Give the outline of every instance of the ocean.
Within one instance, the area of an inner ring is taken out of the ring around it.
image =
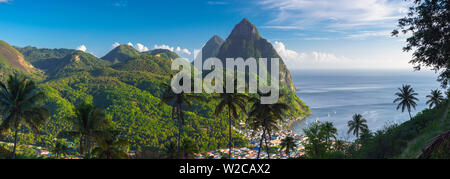
[[[396,97],[394,95],[403,84],[410,84],[419,95],[419,100],[417,108],[413,112],[413,116],[429,106],[426,105],[426,96],[430,94],[432,89],[440,89],[440,85],[436,80],[438,75],[431,71],[422,71],[418,72],[403,70],[394,71],[384,70],[374,71],[376,70],[364,71],[360,70],[348,71],[314,70],[291,70],[293,81],[298,90],[297,95],[311,108],[312,114],[302,121],[296,122],[291,129],[299,134],[303,134],[303,129],[316,121],[328,121],[333,122],[338,131],[338,138],[346,140],[355,138],[347,133],[348,129],[347,125],[348,121],[352,120],[352,116],[357,113],[362,115],[368,122],[369,130],[374,131],[378,130],[388,125],[396,124],[409,120],[409,116],[407,112],[403,113],[395,109],[397,105],[392,103]]]

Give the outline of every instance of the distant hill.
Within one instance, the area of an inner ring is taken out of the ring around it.
[[[129,60],[134,59],[140,56],[140,54],[134,47],[127,45],[121,45],[115,48],[103,57],[100,59],[106,60],[113,63],[118,63],[125,62]]]
[[[38,81],[39,87],[43,89],[47,96],[45,103],[46,107],[51,110],[51,116],[41,128],[42,136],[55,137],[62,131],[72,130],[72,123],[68,120],[74,113],[74,108],[85,101],[92,102],[98,107],[105,110],[108,119],[112,120],[117,130],[121,131],[120,136],[128,140],[135,151],[135,146],[155,149],[155,152],[163,153],[166,147],[177,133],[177,122],[171,118],[171,107],[161,102],[160,98],[167,88],[162,85],[170,82],[170,67],[173,59],[180,57],[170,50],[158,49],[142,53],[136,52],[132,47],[122,46],[112,50],[108,56],[115,56],[112,61],[100,59],[90,54],[75,50],[65,49],[43,49],[32,47],[16,48],[25,53],[24,59],[29,59],[46,71],[42,79]],[[189,122],[184,131],[186,136],[199,136],[198,140],[205,141],[197,147],[202,151],[207,151],[217,148],[225,147],[228,139],[225,134],[227,123],[212,117],[215,106],[207,102],[212,99],[208,99],[204,102],[197,102],[192,104],[192,108],[186,108],[186,118]],[[13,67],[3,55],[0,58],[0,74],[11,74],[15,72],[26,73]],[[245,145],[245,141],[241,135],[235,135],[236,145]],[[5,49],[5,44],[1,49]]]
[[[151,148],[162,154],[170,143],[175,142],[178,134],[177,123],[171,116],[172,108],[161,100],[162,94],[168,89],[162,85],[170,82],[170,67],[173,60],[180,56],[169,50],[157,49],[141,53],[129,45],[122,45],[116,48],[100,59],[90,54],[75,50],[63,49],[40,49],[32,47],[18,48],[25,56],[20,54],[16,49],[2,43],[0,47],[0,72],[11,73],[7,70],[20,71],[33,71],[33,67],[27,64],[26,59],[28,59],[46,71],[44,80],[38,81],[39,87],[43,89],[47,96],[45,106],[51,110],[51,116],[41,128],[42,135],[49,138],[55,138],[60,132],[74,129],[71,123],[68,119],[74,115],[74,108],[84,102],[91,102],[105,111],[107,118],[111,120],[114,125],[114,130],[120,131],[120,137],[130,142],[131,150],[136,150],[140,148]],[[206,100],[202,102],[193,102],[191,108],[184,105],[186,124],[183,128],[183,136],[195,136],[196,146],[200,151],[209,151],[226,147],[228,143],[228,126],[225,115],[214,118],[215,105],[212,94],[200,94]],[[244,53],[240,50],[265,52],[274,49],[270,45],[263,43],[262,38],[249,38],[238,36],[248,32],[239,31],[238,35],[232,33],[225,43],[220,46],[223,55],[234,54],[230,49],[236,49],[237,56]],[[281,92],[286,95],[284,100],[293,106],[291,116],[302,117],[309,113],[309,109],[285,84]],[[235,147],[247,146],[248,142],[239,132],[234,130],[233,139]],[[262,43],[261,46],[240,46],[234,42]],[[220,38],[213,38],[216,48],[220,45]],[[245,23],[243,28],[254,28]],[[283,75],[289,71],[282,71]],[[245,47],[245,49],[237,49],[240,47]],[[242,115],[240,120],[245,120]],[[271,47],[266,49],[261,47]]]
[[[146,52],[142,52],[142,54],[144,54],[156,56],[160,56],[164,54],[165,55],[170,59],[173,60],[180,57],[179,55],[174,52],[171,51],[166,49],[153,49],[155,50],[151,50]]]
[[[224,40],[218,36],[216,35],[215,35],[208,41],[202,49],[202,57],[204,60],[212,57],[216,57],[218,54],[221,46],[224,42]]]
[[[71,73],[83,71],[88,71],[92,70],[96,68],[103,68],[109,65],[111,63],[106,61],[105,61],[94,56],[88,53],[87,53],[80,51],[74,51],[74,52],[61,59],[57,59],[55,62],[51,62],[53,66],[54,67],[48,69],[47,72],[50,76],[58,75],[59,76],[66,76],[70,74]]]
[[[42,79],[44,76],[42,71],[36,68],[27,61],[22,54],[13,47],[4,41],[0,40],[0,79],[4,79],[9,75],[15,73],[20,73],[35,79]]]
[[[28,73],[32,73],[37,71],[37,69],[32,66],[28,61],[26,61],[23,55],[13,47],[4,41],[0,40],[0,55],[4,63],[8,63],[9,64],[16,69]]]
[[[19,47],[15,47],[18,51],[22,53],[27,61],[29,61],[35,67],[41,69],[45,71],[51,68],[55,67],[56,63],[61,59],[67,56],[76,52],[76,50],[70,49],[55,49],[39,48],[28,46],[26,47],[21,48]]]
[[[103,57],[101,59],[111,62],[114,64],[122,63],[126,62],[130,60],[135,60],[141,58],[141,56],[145,55],[149,55],[157,57],[161,57],[169,60],[170,61],[180,57],[179,56],[179,55],[174,52],[171,51],[166,49],[156,49],[140,53],[136,49],[131,46],[127,45],[120,45],[111,51]]]
[[[139,58],[122,63],[119,63],[112,66],[115,69],[122,71],[137,71],[148,72],[157,74],[162,75],[169,75],[171,72],[171,64],[173,60],[174,59],[169,57],[164,53],[159,53],[154,56],[150,55],[141,55]]]

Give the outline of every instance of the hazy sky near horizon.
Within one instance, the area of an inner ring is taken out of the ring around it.
[[[201,49],[205,42],[216,34],[226,39],[233,27],[245,17],[257,26],[262,36],[270,41],[283,58],[289,69],[409,69],[413,66],[407,62],[411,59],[411,54],[402,51],[407,36],[391,37],[390,32],[397,26],[397,20],[406,14],[408,6],[407,2],[400,0],[250,0],[246,1],[234,0],[209,1],[195,0],[185,1],[173,0],[157,1],[123,0],[38,0],[0,0],[0,39],[16,46],[35,46],[41,48],[64,48],[79,49],[101,57],[118,44],[131,44],[140,51],[158,48],[166,48],[174,51],[187,58],[192,58],[195,49]]]

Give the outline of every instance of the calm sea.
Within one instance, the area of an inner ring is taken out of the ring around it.
[[[430,93],[432,89],[438,89],[440,86],[436,79],[437,75],[433,72],[427,71],[416,72],[410,71],[352,71],[299,70],[295,71],[291,71],[294,83],[298,90],[297,95],[311,108],[312,114],[306,119],[293,125],[293,130],[298,133],[302,133],[303,129],[315,121],[332,121],[338,130],[339,137],[343,139],[350,139],[354,137],[347,135],[348,128],[347,123],[355,113],[362,114],[368,121],[368,126],[372,131],[380,129],[387,125],[391,125],[395,123],[401,123],[409,119],[409,115],[396,110],[396,105],[392,103],[395,98],[394,95],[403,84],[410,84],[419,94],[419,100],[417,108],[414,114],[426,108],[426,96]]]

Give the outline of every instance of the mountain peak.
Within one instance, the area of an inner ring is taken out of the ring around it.
[[[202,57],[203,59],[207,59],[212,57],[216,57],[216,56],[220,49],[220,47],[224,42],[224,40],[220,37],[216,35],[214,35],[205,45],[202,49]]]
[[[217,35],[215,35],[204,45],[206,46],[216,44],[214,45],[218,45],[220,46],[224,41],[222,38]]]
[[[131,46],[127,45],[121,45],[115,48],[103,57],[101,58],[104,60],[111,61],[109,62],[117,63],[127,61],[131,59],[137,58],[140,54],[136,49]]]
[[[244,18],[240,23],[236,25],[232,32],[230,36],[233,37],[238,37],[248,39],[257,39],[261,38],[259,32],[256,27],[256,26],[251,23],[247,18]]]

